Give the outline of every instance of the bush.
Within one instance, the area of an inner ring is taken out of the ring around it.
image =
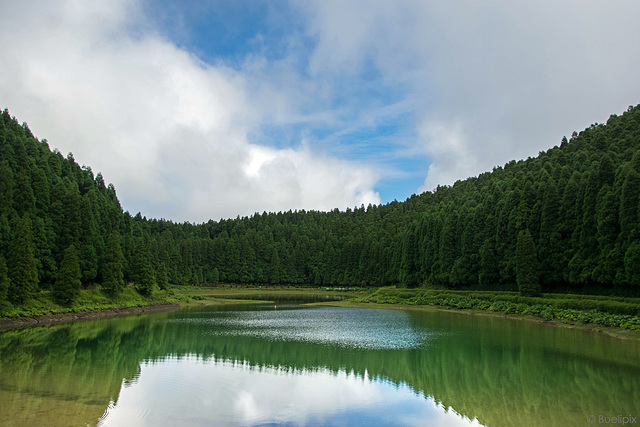
[[[567,321],[597,324],[636,330],[640,330],[640,299],[601,296],[558,294],[544,294],[540,296],[522,296],[514,292],[468,291],[416,290],[412,290],[389,288],[381,288],[369,296],[360,299],[359,301],[386,304],[428,305],[462,309],[477,309],[508,314],[517,314],[532,315],[549,321],[555,318]]]

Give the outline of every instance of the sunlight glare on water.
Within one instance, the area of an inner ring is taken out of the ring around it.
[[[295,341],[371,350],[380,349],[408,349],[420,347],[443,333],[414,327],[407,313],[395,310],[362,310],[333,307],[318,307],[313,309],[294,310],[233,311],[224,313],[224,316],[197,318],[176,319],[172,322],[185,322],[212,326],[208,333],[215,335],[238,335],[271,340]]]

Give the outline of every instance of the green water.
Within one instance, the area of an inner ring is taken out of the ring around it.
[[[12,331],[0,333],[0,426],[102,425],[107,426],[310,425],[414,425],[567,426],[598,425],[617,416],[640,418],[640,341],[615,339],[598,333],[544,326],[522,321],[444,313],[283,305],[257,305],[193,308],[155,314]]]

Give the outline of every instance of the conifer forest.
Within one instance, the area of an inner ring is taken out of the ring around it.
[[[0,116],[0,301],[20,305],[42,290],[50,290],[61,303],[71,303],[82,287],[97,286],[116,296],[129,284],[145,295],[172,285],[231,283],[239,285],[300,285],[376,287],[385,285],[447,289],[514,290],[531,295],[541,292],[591,293],[630,296],[640,296],[640,104],[561,140],[557,145],[530,158],[494,167],[492,171],[411,197],[404,201],[325,212],[309,211],[265,212],[233,219],[212,220],[199,224],[152,218],[123,211],[114,187],[88,166],[81,166],[71,153],[65,156],[38,138],[5,109]]]

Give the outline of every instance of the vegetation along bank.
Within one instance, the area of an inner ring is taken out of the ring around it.
[[[496,166],[492,171],[396,202],[327,212],[309,211],[266,212],[247,217],[194,224],[134,215],[122,210],[114,187],[88,166],[80,166],[71,153],[65,156],[36,137],[5,110],[0,116],[0,317],[31,310],[43,297],[71,310],[91,292],[114,302],[131,297],[147,302],[157,298],[172,298],[170,284],[178,286],[229,283],[241,285],[365,287],[436,288],[444,291],[493,292],[493,299],[470,297],[455,304],[474,304],[483,309],[526,310],[543,317],[569,316],[572,309],[591,313],[588,322],[618,322],[620,327],[634,327],[633,319],[612,320],[595,315],[638,316],[630,312],[618,312],[597,302],[597,296],[584,299],[582,308],[576,305],[580,295],[609,295],[620,310],[635,306],[640,293],[640,105],[564,139],[537,157]],[[425,303],[440,303],[451,298],[424,291],[415,294]]]

